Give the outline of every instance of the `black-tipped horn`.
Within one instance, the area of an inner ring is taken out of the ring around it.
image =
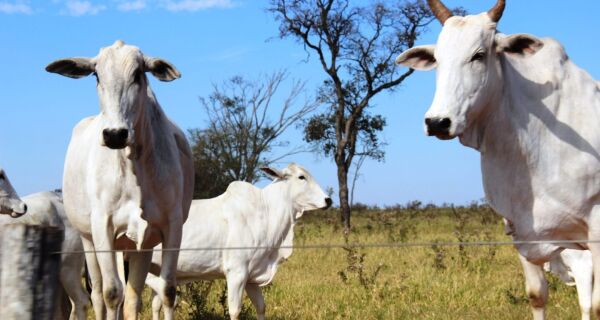
[[[489,16],[493,22],[498,22],[501,18],[503,14],[505,7],[505,0],[498,0],[496,4],[493,8],[488,11]]]
[[[452,12],[439,0],[427,0],[428,4],[436,18],[440,21],[442,25],[445,23],[447,19],[453,16]]]

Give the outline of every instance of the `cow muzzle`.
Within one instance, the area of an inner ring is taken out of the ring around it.
[[[127,145],[129,135],[129,131],[126,129],[104,129],[102,133],[104,144],[107,147],[111,149],[124,149]]]
[[[434,136],[440,139],[446,140],[447,139],[451,139],[452,137],[450,134],[450,129],[452,122],[450,118],[444,118],[435,117],[431,118],[425,118],[425,122],[427,134],[429,136]]]

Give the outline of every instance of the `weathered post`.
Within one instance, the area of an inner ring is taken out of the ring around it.
[[[64,232],[61,228],[51,227],[30,226],[22,224],[11,224],[0,227],[0,318],[8,320],[51,320],[54,313],[55,296],[59,285],[59,271],[61,259],[60,255],[54,253],[60,251],[64,237]]]

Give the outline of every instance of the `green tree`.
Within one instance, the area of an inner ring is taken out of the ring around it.
[[[306,150],[301,147],[289,148],[289,143],[280,137],[288,128],[314,110],[319,105],[303,95],[306,83],[299,81],[291,81],[289,92],[285,96],[279,93],[287,78],[287,72],[280,71],[256,81],[249,81],[240,76],[236,76],[220,84],[213,85],[213,91],[209,97],[199,99],[208,117],[207,126],[203,128],[190,130],[190,137],[196,170],[195,198],[214,197],[224,192],[231,181],[246,181],[252,183],[258,181],[260,167],[267,166],[288,156]]]
[[[418,38],[435,18],[423,0],[385,2],[376,0],[365,6],[357,6],[349,0],[271,0],[270,10],[280,23],[279,37],[296,39],[308,53],[316,56],[327,77],[318,94],[320,103],[327,107],[325,111],[306,120],[304,139],[318,147],[324,155],[333,158],[337,168],[341,217],[346,233],[351,229],[348,181],[348,173],[355,159],[363,157],[379,160],[384,158],[383,145],[378,136],[387,123],[381,115],[369,113],[373,97],[387,90],[392,90],[412,74],[414,70],[402,71],[394,65],[395,57],[405,50],[413,46]]]

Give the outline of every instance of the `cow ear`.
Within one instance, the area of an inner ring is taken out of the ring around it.
[[[260,169],[269,176],[274,179],[285,179],[285,175],[280,171],[276,169],[268,167],[261,167]]]
[[[524,56],[529,55],[533,55],[543,47],[544,43],[539,39],[531,35],[525,34],[516,34],[497,39],[497,51],[503,53],[516,54]]]
[[[68,77],[78,79],[89,75],[95,71],[95,64],[91,58],[69,58],[67,59],[63,59],[57,60],[47,65],[45,69],[47,72],[56,73]]]
[[[151,72],[155,77],[161,81],[167,82],[172,81],[181,77],[181,74],[172,64],[165,60],[158,58],[144,57],[145,66],[145,70]]]
[[[395,62],[398,65],[403,65],[412,69],[425,71],[433,69],[437,66],[437,62],[434,56],[435,45],[427,45],[423,46],[417,46],[407,50],[398,56]]]

